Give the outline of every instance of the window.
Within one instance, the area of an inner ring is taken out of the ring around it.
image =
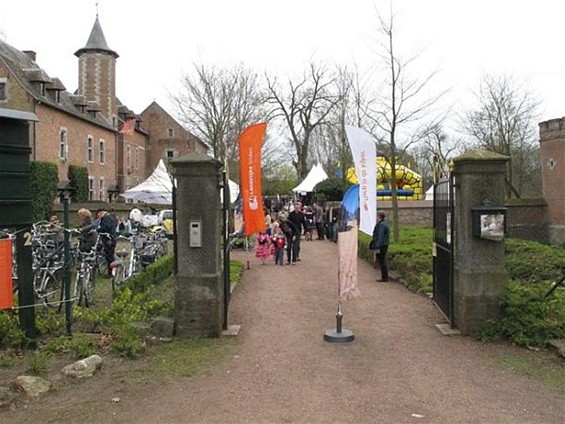
[[[89,191],[88,192],[88,199],[90,200],[94,200],[94,179],[93,177],[89,177],[88,182]]]
[[[94,147],[93,146],[93,138],[90,134],[87,139],[87,160],[90,164],[91,163],[94,161],[93,156],[94,152],[93,151]]]
[[[104,163],[105,165],[105,141],[102,139],[100,139],[99,142],[99,163],[103,165]]]
[[[60,160],[64,162],[67,160],[68,154],[67,133],[67,129],[65,128],[60,128],[59,137],[59,156]]]
[[[100,177],[99,182],[99,199],[100,201],[104,201],[105,199],[105,188],[104,177]]]
[[[175,156],[175,150],[171,149],[167,149],[166,152],[166,156],[167,160],[173,159]]]
[[[136,170],[139,169],[139,149],[140,148],[136,147],[135,152],[135,168]]]
[[[174,129],[170,128],[168,130],[168,136],[169,138],[173,138],[174,136]]]
[[[7,78],[0,78],[0,101],[6,101],[7,99]]]

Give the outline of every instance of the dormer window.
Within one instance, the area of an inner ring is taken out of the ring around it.
[[[7,78],[0,78],[0,101],[6,101],[7,99]]]

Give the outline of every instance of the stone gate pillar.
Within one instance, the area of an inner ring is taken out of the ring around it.
[[[506,289],[508,278],[505,268],[505,252],[504,235],[500,215],[504,215],[505,185],[505,165],[509,158],[492,152],[478,151],[471,151],[453,159],[454,191],[454,270],[453,281],[454,325],[465,335],[473,333],[485,320],[498,318],[500,314],[500,300]],[[492,221],[499,227],[491,231],[488,227]]]
[[[177,180],[176,199],[178,272],[176,276],[176,285],[174,315],[177,337],[183,338],[192,337],[217,337],[221,335],[223,320],[223,288],[221,267],[220,242],[222,209],[220,203],[221,163],[205,154],[193,153],[172,161],[173,173]]]

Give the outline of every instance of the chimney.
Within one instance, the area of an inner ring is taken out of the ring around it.
[[[34,62],[36,62],[36,56],[37,56],[36,52],[35,52],[31,50],[24,50],[23,53],[27,55],[29,59],[30,59]]]

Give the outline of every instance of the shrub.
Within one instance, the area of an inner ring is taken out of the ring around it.
[[[565,292],[556,290],[549,299],[545,299],[545,294],[549,291],[551,284],[546,282],[537,284],[521,281],[512,281],[509,285],[505,296],[502,302],[503,316],[497,321],[492,320],[485,323],[476,335],[481,340],[488,341],[506,338],[519,345],[545,347],[550,339],[565,339]]]
[[[27,358],[28,360],[29,370],[31,374],[37,375],[46,373],[48,370],[48,355],[42,352],[31,352]]]
[[[68,172],[68,178],[71,185],[75,190],[72,196],[72,201],[77,202],[86,202],[88,199],[89,190],[88,181],[88,170],[86,167],[74,165],[69,165]]]
[[[532,241],[528,241],[516,239],[507,239],[505,244],[506,254],[506,268],[512,280],[522,280],[526,279],[535,282],[556,279],[565,269],[565,249],[560,249]]]
[[[32,220],[35,222],[42,220],[46,220],[52,208],[53,202],[57,195],[58,173],[57,165],[53,163],[41,162],[30,162],[30,189],[32,197]]]
[[[7,310],[8,311],[0,311],[0,348],[18,348],[22,346],[26,339],[23,331],[20,327],[18,318],[15,312]]]

